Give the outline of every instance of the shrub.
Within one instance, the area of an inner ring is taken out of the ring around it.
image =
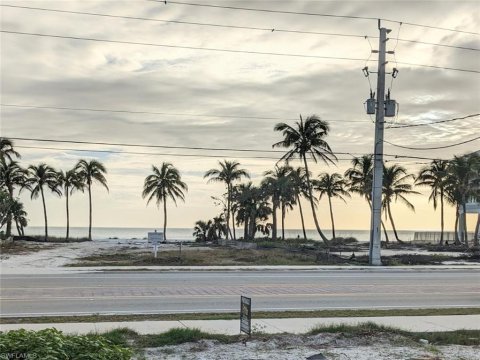
[[[95,334],[83,335],[66,335],[54,328],[39,331],[15,330],[0,333],[0,353],[3,359],[18,359],[67,360],[127,360],[131,358],[132,354],[130,349],[117,345],[115,345],[103,337]]]

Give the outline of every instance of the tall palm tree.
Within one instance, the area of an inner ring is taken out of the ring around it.
[[[331,199],[335,197],[340,199],[346,202],[344,197],[350,197],[350,195],[345,189],[347,184],[340,174],[336,173],[331,174],[326,173],[319,175],[319,180],[315,181],[314,185],[314,189],[319,192],[319,201],[325,194],[328,198],[332,227],[333,240],[336,238],[335,227],[333,212],[332,206]]]
[[[393,218],[391,210],[391,203],[397,200],[401,200],[407,207],[413,211],[415,210],[413,205],[405,196],[413,194],[420,194],[416,191],[412,190],[412,184],[408,183],[408,181],[414,179],[414,174],[408,174],[406,169],[399,165],[395,164],[391,166],[384,166],[383,177],[383,193],[382,206],[388,217],[390,220],[395,237],[397,242],[401,242],[398,235]]]
[[[158,207],[163,202],[164,217],[163,230],[165,242],[167,239],[166,233],[167,221],[167,199],[170,198],[176,206],[178,198],[185,202],[184,191],[188,191],[187,185],[181,180],[181,176],[178,170],[171,163],[163,162],[160,167],[152,166],[153,173],[145,178],[142,195],[143,199],[148,197],[147,204],[148,205],[152,199],[155,199]]]
[[[63,187],[63,191],[65,195],[66,199],[66,240],[70,239],[69,238],[69,198],[73,193],[76,190],[84,191],[85,184],[82,182],[82,178],[79,175],[75,170],[76,169],[72,169],[65,172],[63,170],[59,172],[58,177],[61,187]]]
[[[82,159],[75,166],[74,170],[78,175],[82,183],[86,186],[88,190],[89,200],[89,227],[88,236],[89,240],[92,240],[91,230],[92,228],[92,196],[91,192],[92,186],[95,182],[103,186],[109,191],[106,180],[105,175],[107,171],[104,165],[100,162],[96,160],[87,161]]]
[[[308,199],[308,187],[306,179],[306,170],[302,167],[296,167],[290,174],[291,180],[293,185],[293,189],[299,209],[302,228],[303,235],[305,240],[307,240],[306,230],[305,227],[303,211],[301,202],[301,198],[304,197]]]
[[[328,240],[323,233],[320,227],[316,214],[312,191],[312,185],[310,179],[307,158],[307,154],[316,163],[318,159],[328,163],[333,163],[336,158],[325,138],[328,134],[330,129],[328,123],[322,120],[316,115],[308,116],[305,123],[300,115],[300,122],[296,122],[293,127],[285,123],[278,123],[273,130],[282,132],[283,140],[274,144],[273,147],[283,147],[289,149],[281,159],[287,161],[298,156],[303,162],[306,172],[306,178],[308,186],[308,190],[312,212],[316,228],[323,241],[328,245]]]
[[[250,178],[248,172],[244,169],[240,169],[240,163],[236,161],[230,161],[224,160],[223,162],[219,160],[219,169],[210,169],[205,173],[204,178],[209,178],[208,182],[222,182],[226,184],[227,190],[227,211],[226,215],[227,229],[227,241],[230,234],[230,218],[232,219],[233,227],[235,226],[235,220],[231,214],[231,206],[233,186],[233,182],[240,180],[244,177],[246,178]]]
[[[36,199],[40,195],[42,199],[44,214],[45,236],[44,240],[48,241],[48,221],[44,189],[45,187],[57,195],[61,196],[60,184],[57,172],[51,167],[43,163],[37,166],[31,164],[28,168],[28,175],[26,182],[26,186],[31,192],[31,199]]]
[[[441,232],[440,239],[440,245],[443,245],[444,241],[444,209],[445,191],[447,176],[447,166],[448,162],[444,160],[433,160],[430,164],[422,169],[415,181],[416,185],[431,187],[431,191],[428,200],[433,202],[433,208],[436,210],[438,203],[438,198],[440,201]]]
[[[12,141],[8,138],[0,137],[0,161],[7,160],[7,159],[11,162],[13,159],[13,157],[19,158],[21,157],[19,153],[18,152],[14,150],[14,146]]]
[[[354,157],[352,160],[352,168],[347,169],[344,175],[348,180],[348,190],[365,198],[369,206],[370,210],[372,210],[372,195],[373,173],[373,154],[367,154],[360,157]],[[383,229],[386,242],[389,242],[388,234],[383,220],[381,220],[381,225]]]
[[[264,172],[265,177],[262,181],[262,185],[272,200],[272,220],[273,224],[272,233],[272,238],[274,241],[277,237],[277,209],[281,207],[282,225],[282,239],[284,239],[284,221],[287,204],[290,204],[294,195],[292,191],[292,182],[290,175],[293,170],[290,166],[278,166],[276,165],[274,169]]]
[[[19,166],[18,162],[14,161],[8,161],[5,159],[0,159],[0,189],[4,190],[8,194],[10,203],[13,203],[14,199],[14,191],[16,187],[21,187],[25,186],[26,176],[26,171]],[[12,222],[12,216],[11,211],[8,211],[6,215],[6,233],[5,235],[7,239],[11,236]]]

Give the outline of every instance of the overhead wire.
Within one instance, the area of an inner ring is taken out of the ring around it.
[[[324,59],[331,60],[354,61],[365,61],[361,58],[339,57],[335,56],[317,55],[299,54],[289,53],[267,52],[248,50],[227,49],[219,48],[213,48],[190,46],[167,44],[150,43],[130,41],[105,39],[84,37],[69,36],[50,34],[36,33],[5,30],[0,30],[1,33],[16,35],[30,36],[43,37],[72,40],[85,41],[108,43],[145,46],[183,49],[188,50],[197,50],[214,52],[239,53],[254,55],[263,55],[301,58]],[[433,65],[402,62],[397,62],[400,64],[413,66],[448,70],[472,73],[480,73],[480,70],[456,68]]]
[[[347,37],[356,38],[362,38],[366,35],[356,34],[349,34],[343,33],[310,31],[291,29],[285,29],[274,27],[246,26],[223,24],[200,22],[195,22],[176,20],[170,20],[120,15],[100,13],[89,12],[46,8],[5,4],[0,4],[3,7],[30,10],[52,12],[91,16],[103,17],[119,19],[156,22],[178,24],[219,28],[237,29],[270,32],[314,35],[327,36]],[[480,51],[479,48],[439,43],[428,42],[410,39],[401,39],[397,36],[394,40],[402,42],[416,43],[426,45],[452,48],[456,49],[474,51]],[[378,36],[369,36],[372,38],[378,38]]]
[[[344,15],[330,14],[324,13],[304,12],[280,10],[252,8],[221,5],[208,4],[192,3],[179,1],[161,0],[145,0],[147,1],[165,4],[174,4],[190,6],[204,7],[248,11],[271,13],[289,14],[296,15],[314,16],[323,17],[366,20],[381,20],[394,23],[398,23],[401,21],[386,18],[367,16]],[[403,21],[403,24],[416,27],[421,27],[459,33],[463,33],[473,35],[480,35],[480,33],[471,31],[448,28],[430,25],[421,24]]]
[[[443,146],[429,147],[421,147],[423,148],[416,147],[412,147],[395,144],[385,140],[383,141],[386,143],[396,147],[410,150],[414,150],[418,151],[425,150],[435,150],[448,148],[457,146],[472,142],[480,139],[480,136],[464,141],[448,145]]]
[[[480,116],[480,113],[475,113],[477,114],[472,114],[460,117],[458,117],[450,119],[435,121],[426,123],[414,124],[397,125],[389,127],[388,129],[394,129],[405,128],[423,126],[433,125],[455,121],[462,120],[466,119]]]

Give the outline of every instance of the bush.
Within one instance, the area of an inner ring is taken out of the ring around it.
[[[66,335],[54,328],[39,331],[15,330],[0,333],[0,353],[2,359],[32,359],[55,360],[127,360],[131,358],[132,354],[131,350],[112,343],[100,335],[92,334],[80,336],[81,335]]]

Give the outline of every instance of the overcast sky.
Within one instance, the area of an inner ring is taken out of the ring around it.
[[[95,16],[2,7],[2,30],[169,45],[352,58],[359,61],[233,53],[74,40],[1,33],[1,92],[3,104],[158,112],[166,114],[144,114],[23,108],[8,106],[1,107],[1,136],[122,143],[268,150],[281,136],[272,129],[279,120],[242,118],[251,117],[279,118],[291,122],[300,115],[316,114],[330,122],[331,132],[327,140],[334,151],[360,154],[373,152],[374,125],[362,105],[369,95],[369,83],[361,71],[368,59],[375,60],[370,47],[378,49],[377,39],[225,28]],[[169,207],[170,227],[192,227],[196,220],[210,218],[220,212],[211,199],[225,191],[221,185],[207,184],[203,177],[205,171],[216,166],[216,158],[114,154],[72,151],[19,148],[24,166],[45,162],[59,169],[69,170],[80,158],[98,158],[108,169],[109,194],[98,186],[94,192],[94,226],[160,227],[162,216],[153,204],[147,207],[141,197],[143,181],[153,164],[169,161],[179,168],[189,187],[186,203]],[[387,50],[395,49],[396,59],[389,54],[387,69],[399,68],[399,76],[392,82],[387,76],[387,85],[392,87],[392,97],[400,103],[398,118],[388,119],[403,125],[446,119],[480,112],[480,74],[396,64],[400,62],[479,70],[479,52],[391,40]],[[10,1],[2,4],[156,19],[277,29],[378,36],[377,21],[234,10],[145,1]],[[378,17],[479,33],[480,2],[444,1],[350,1],[229,1],[209,0],[202,3],[302,12]],[[385,130],[385,138],[390,142],[414,147],[447,145],[476,137],[480,131],[479,117],[437,125]],[[271,156],[276,154],[134,148],[16,141],[17,146],[37,146],[78,149],[219,155],[238,160],[251,174],[257,184],[263,172],[274,167],[275,159],[248,159],[241,156]],[[466,47],[480,48],[479,36],[388,22],[383,24],[392,30],[390,37]],[[412,196],[416,214],[399,204],[393,207],[399,229],[438,229],[439,217],[425,196]],[[370,216],[364,200],[354,196],[348,203],[334,202],[338,229],[368,229]],[[446,158],[480,149],[477,141],[455,147],[433,151],[404,150],[385,144],[385,153],[392,154]],[[85,226],[89,223],[87,195],[75,194],[72,199],[71,222],[72,226]],[[51,226],[63,226],[65,222],[64,200],[48,195],[47,204]],[[40,201],[31,201],[25,193],[21,198],[26,204],[31,225],[44,225]],[[312,165],[315,176],[322,172],[344,172],[350,165],[343,159],[336,166]],[[330,228],[326,199],[322,200],[319,213],[321,226]],[[287,228],[300,228],[300,221],[296,210],[287,216]],[[415,173],[423,165],[404,158],[398,161]],[[447,226],[451,228],[453,210],[449,208]],[[311,216],[307,213],[307,227],[314,228]],[[377,63],[367,62],[370,71],[376,71]],[[372,74],[369,81],[376,87],[376,76]]]

